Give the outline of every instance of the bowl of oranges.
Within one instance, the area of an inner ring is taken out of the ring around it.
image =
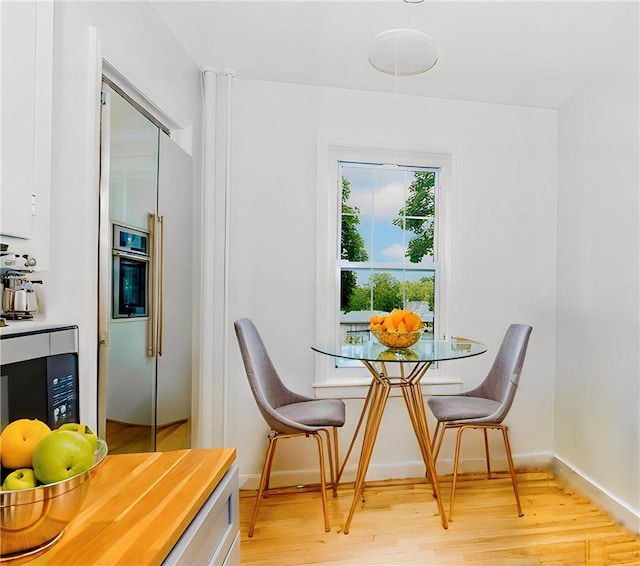
[[[379,343],[390,349],[405,349],[415,345],[420,340],[425,329],[425,325],[421,320],[418,314],[406,309],[396,309],[387,314],[379,315],[375,315],[370,318],[370,330]]]
[[[19,419],[7,424],[0,435],[0,456],[2,485],[0,491],[0,561],[39,554],[54,544],[62,535],[65,528],[78,513],[87,495],[90,479],[95,469],[104,459],[108,452],[106,442],[98,437],[84,424],[67,423],[52,431],[47,424],[35,419]]]

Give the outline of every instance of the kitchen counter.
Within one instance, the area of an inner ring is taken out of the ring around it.
[[[6,320],[6,326],[0,326],[0,338],[9,336],[47,331],[75,326],[75,323],[63,320],[55,320],[36,313],[33,319],[25,320]]]
[[[235,448],[219,449],[195,449],[164,452],[108,455],[92,477],[87,497],[79,514],[66,528],[62,537],[49,549],[29,561],[10,561],[11,566],[20,563],[56,565],[113,565],[142,566],[166,563],[193,564],[212,561],[216,551],[223,546],[224,556],[215,556],[215,563],[222,563],[225,556],[234,558],[228,561],[239,563],[239,518],[237,514],[237,470]],[[230,474],[235,472],[234,482],[229,482]],[[226,487],[224,493],[219,493],[223,483]]]

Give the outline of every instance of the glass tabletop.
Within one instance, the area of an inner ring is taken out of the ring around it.
[[[423,339],[410,348],[396,349],[389,348],[379,343],[375,338],[371,337],[361,343],[355,344],[345,344],[338,347],[326,347],[315,345],[311,347],[314,351],[334,357],[372,362],[431,362],[460,359],[482,354],[487,351],[486,345],[476,341],[464,338],[454,338],[443,340],[437,340]]]

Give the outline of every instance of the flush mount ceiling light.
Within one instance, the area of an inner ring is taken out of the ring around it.
[[[437,61],[437,48],[433,39],[420,31],[400,28],[387,30],[377,35],[372,41],[369,48],[369,62],[377,71],[396,76],[406,76],[415,75],[426,72],[434,66]]]

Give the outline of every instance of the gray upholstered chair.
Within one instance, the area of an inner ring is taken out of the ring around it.
[[[434,461],[437,460],[445,431],[452,428],[458,429],[455,451],[452,487],[448,520],[452,519],[462,434],[467,428],[482,428],[484,436],[485,453],[488,477],[492,478],[487,433],[487,429],[497,429],[502,432],[508,464],[517,506],[518,516],[523,516],[518,491],[515,470],[508,438],[507,427],[501,423],[509,411],[515,395],[524,361],[532,326],[512,323],[507,330],[499,350],[489,372],[481,384],[472,390],[455,395],[438,395],[427,398],[428,406],[437,420],[432,442],[434,449]]]
[[[338,467],[338,439],[337,428],[342,427],[345,421],[345,406],[343,401],[338,399],[315,399],[300,395],[289,390],[282,382],[271,360],[260,335],[252,321],[244,318],[235,321],[234,326],[246,372],[251,389],[260,411],[271,430],[268,447],[248,536],[252,537],[261,499],[269,490],[269,480],[273,458],[277,441],[284,438],[290,438],[299,436],[314,437],[317,441],[320,465],[320,486],[326,532],[330,530],[327,506],[326,488],[331,487],[335,497],[337,493],[336,471]],[[327,446],[330,476],[330,484],[326,485],[324,446],[321,432],[325,435]],[[333,457],[331,447],[332,441],[328,428],[333,429]]]

